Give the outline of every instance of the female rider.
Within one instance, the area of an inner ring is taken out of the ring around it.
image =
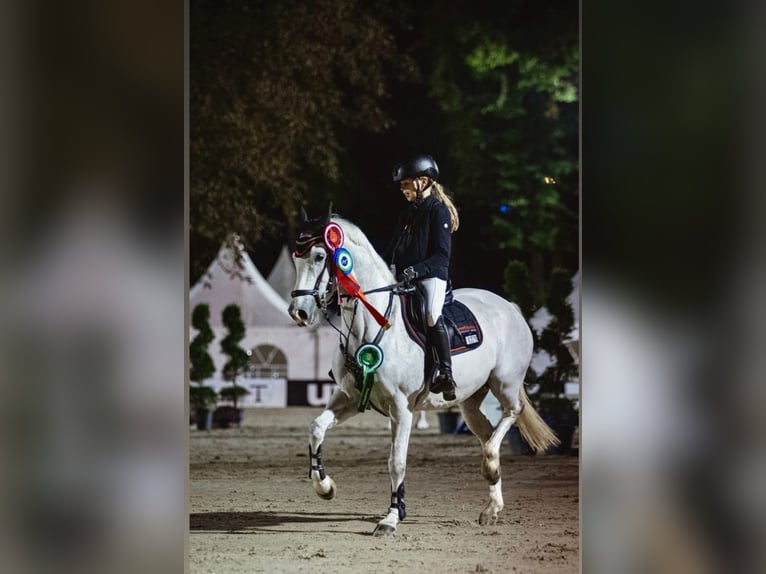
[[[445,400],[455,400],[455,383],[452,376],[449,336],[442,314],[449,272],[451,249],[451,234],[458,229],[459,220],[456,208],[438,180],[439,168],[430,155],[419,155],[409,161],[396,165],[393,170],[393,181],[399,183],[401,191],[409,204],[400,217],[391,241],[382,256],[392,267],[399,281],[419,281],[425,291],[428,337],[437,352],[439,373],[432,383],[431,392],[443,394]]]

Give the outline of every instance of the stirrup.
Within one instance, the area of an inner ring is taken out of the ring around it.
[[[431,392],[438,394],[442,393],[445,400],[451,401],[456,399],[455,391],[456,389],[456,385],[451,375],[440,372],[434,379],[431,388]]]

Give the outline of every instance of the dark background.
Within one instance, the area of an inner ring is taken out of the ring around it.
[[[391,179],[392,165],[418,153],[431,153],[441,168],[441,181],[453,196],[462,224],[453,237],[452,278],[455,287],[478,286],[503,294],[503,273],[509,260],[521,260],[529,267],[540,298],[554,266],[564,267],[572,274],[578,269],[579,195],[578,4],[572,1],[448,2],[321,0],[314,2],[219,2],[191,1],[191,109],[190,282],[197,281],[230,233],[240,233],[257,267],[267,276],[284,244],[292,246],[301,205],[314,217],[324,213],[332,201],[333,210],[360,225],[379,251],[385,247],[405,201]],[[555,93],[558,85],[570,87],[568,97]],[[545,176],[555,177],[556,184],[545,189]],[[470,62],[484,52],[484,63]]]

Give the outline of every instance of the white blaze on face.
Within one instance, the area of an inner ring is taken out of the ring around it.
[[[317,286],[319,297],[322,298],[327,287],[329,275],[325,272],[318,286],[317,280],[323,273],[326,267],[326,260],[328,256],[324,248],[319,246],[314,246],[307,255],[300,257],[293,256],[294,263],[296,268],[296,281],[294,290],[300,290],[311,291]],[[301,326],[313,325],[317,317],[316,298],[312,295],[302,295],[293,298],[288,311],[295,322]]]

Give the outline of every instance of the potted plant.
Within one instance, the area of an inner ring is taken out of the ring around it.
[[[193,410],[196,424],[199,430],[208,430],[212,427],[213,413],[217,403],[218,395],[212,388],[204,385],[192,385],[190,388],[190,405]]]
[[[242,418],[242,410],[238,406],[239,399],[249,394],[249,391],[236,383],[229,387],[224,387],[219,393],[219,397],[223,400],[231,402],[232,406],[225,405],[217,407],[214,417],[214,424],[221,428],[228,428],[231,424],[240,425]]]
[[[220,391],[220,397],[233,403],[233,406],[218,407],[214,420],[215,424],[225,429],[232,424],[240,424],[242,419],[242,410],[238,407],[239,399],[249,394],[248,390],[236,383],[238,376],[246,371],[250,359],[248,353],[240,347],[239,342],[245,337],[245,325],[241,318],[240,308],[235,304],[231,304],[224,308],[222,318],[223,324],[228,328],[228,333],[221,341],[220,347],[222,352],[229,357],[222,370],[223,378],[231,383],[232,387],[226,387]]]
[[[215,408],[217,401],[217,395],[213,389],[204,385],[204,381],[212,376],[215,371],[214,363],[207,349],[215,337],[209,323],[210,312],[208,304],[197,304],[192,313],[192,327],[197,330],[197,334],[190,344],[190,381],[193,383],[190,388],[190,401],[191,417],[196,423],[198,428],[202,430],[211,428],[211,409]]]

